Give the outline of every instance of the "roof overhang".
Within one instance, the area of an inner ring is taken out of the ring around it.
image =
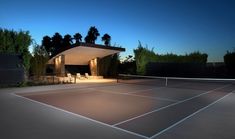
[[[59,56],[62,55],[66,56],[65,57],[65,65],[88,65],[89,61],[93,59],[99,57],[97,58],[102,58],[106,56],[111,55],[125,51],[125,49],[123,48],[107,46],[99,45],[93,45],[89,44],[91,45],[85,45],[73,46],[73,47],[61,52],[53,57],[48,61],[48,64],[54,64],[54,59]]]

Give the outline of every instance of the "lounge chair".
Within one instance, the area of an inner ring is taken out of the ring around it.
[[[90,79],[90,75],[87,73],[85,73],[85,78]]]
[[[80,79],[80,80],[84,79],[84,76],[83,76],[79,73],[76,74],[76,79]]]
[[[73,82],[74,80],[71,74],[72,73],[67,73],[68,80],[69,82]]]
[[[80,73],[77,73],[76,76],[77,79],[81,79],[82,77]]]

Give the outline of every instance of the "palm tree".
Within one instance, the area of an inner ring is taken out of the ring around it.
[[[62,45],[63,41],[63,37],[57,32],[58,33],[55,33],[51,39],[52,39],[52,47],[55,47],[53,48],[54,50],[53,54],[57,54],[61,49],[63,44]]]
[[[84,39],[85,43],[91,43],[91,39],[90,36],[87,35]]]
[[[82,35],[80,33],[76,33],[73,37],[75,37],[72,39],[75,39],[75,44],[78,44],[76,45],[80,44],[81,40],[82,42]]]
[[[72,39],[71,35],[67,34],[66,34],[63,39],[63,47],[70,47],[72,43]]]
[[[106,34],[103,35],[102,40],[103,42],[104,40],[104,44],[107,46],[110,46],[111,36],[106,33]]]
[[[42,45],[45,49],[49,55],[50,57],[53,52],[52,39],[48,36],[44,36],[42,41]]]
[[[95,44],[95,42],[98,36],[100,36],[100,35],[96,27],[94,26],[90,27],[90,28],[86,37],[85,36],[85,41],[86,43],[90,43]]]

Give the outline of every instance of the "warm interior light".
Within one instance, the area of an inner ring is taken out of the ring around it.
[[[61,63],[61,56],[58,57],[58,62]]]
[[[97,65],[97,58],[95,58],[94,61],[94,65]]]

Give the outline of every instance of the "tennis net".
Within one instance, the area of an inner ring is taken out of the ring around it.
[[[235,79],[225,79],[207,78],[190,78],[172,77],[149,76],[131,75],[123,74],[119,74],[117,81],[119,83],[135,84],[142,85],[146,85],[150,86],[163,87],[165,86],[170,87],[175,87],[193,89],[209,89],[222,85],[227,85],[232,84],[230,85],[235,85]]]

